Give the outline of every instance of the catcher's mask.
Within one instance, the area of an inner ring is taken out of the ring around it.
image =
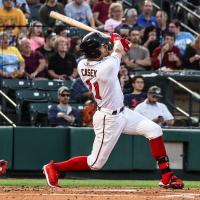
[[[101,51],[99,49],[101,46],[106,44],[107,45],[109,50],[111,50],[111,45],[109,41],[109,37],[105,37],[101,35],[102,34],[96,32],[92,32],[92,33],[87,34],[82,40],[80,47],[80,51],[84,52],[85,56],[88,58],[99,58],[101,55]]]

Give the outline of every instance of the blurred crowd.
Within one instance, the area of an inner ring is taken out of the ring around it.
[[[122,2],[113,0],[64,0],[60,1],[54,0],[0,0],[0,7],[0,77],[3,79],[28,79],[33,80],[38,79],[69,80],[73,81],[70,97],[79,102],[84,103],[88,100],[92,99],[91,94],[79,79],[77,71],[77,64],[84,56],[79,48],[81,39],[86,33],[73,27],[68,26],[62,22],[49,17],[50,11],[55,11],[109,34],[115,32],[130,40],[131,44],[130,49],[122,60],[119,78],[124,94],[133,93],[131,74],[140,71],[151,71],[200,70],[200,37],[192,34],[181,29],[181,21],[176,19],[172,19],[165,10],[155,10],[153,7],[153,0],[138,1],[137,6],[130,8],[124,8]]]

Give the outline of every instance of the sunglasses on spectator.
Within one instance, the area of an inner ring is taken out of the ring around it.
[[[61,97],[70,97],[70,94],[60,94]]]

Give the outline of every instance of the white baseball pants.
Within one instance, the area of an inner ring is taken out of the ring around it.
[[[142,135],[150,140],[158,137],[162,135],[162,130],[160,126],[138,113],[126,107],[123,111],[116,115],[109,114],[113,113],[107,109],[96,111],[93,117],[93,123],[94,127],[95,137],[91,154],[89,155],[87,160],[88,164],[92,170],[98,170],[102,168],[108,159],[121,134],[122,133],[132,135]]]

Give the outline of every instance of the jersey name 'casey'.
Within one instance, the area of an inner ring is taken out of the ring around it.
[[[82,76],[85,76],[96,77],[97,70],[91,69],[81,69]]]

